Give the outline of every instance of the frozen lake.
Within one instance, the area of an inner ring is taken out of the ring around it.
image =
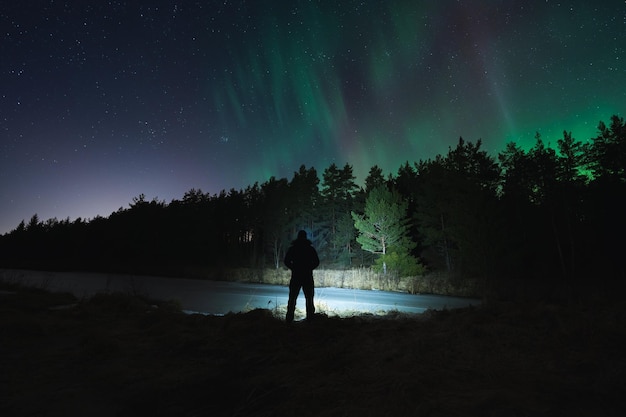
[[[185,311],[209,314],[225,314],[231,312],[241,312],[256,308],[273,309],[287,304],[288,288],[284,286],[197,280],[193,279],[97,273],[33,271],[15,270],[0,270],[0,279],[7,282],[13,282],[54,292],[70,292],[79,298],[91,296],[98,293],[120,292],[140,295],[159,300],[178,300]],[[319,311],[334,312],[338,314],[345,312],[367,312],[371,313],[393,311],[412,313],[421,313],[429,309],[436,310],[458,308],[480,304],[480,300],[432,295],[414,295],[403,293],[335,288],[316,288],[315,301]],[[297,302],[299,308],[304,308],[304,297],[302,292]]]

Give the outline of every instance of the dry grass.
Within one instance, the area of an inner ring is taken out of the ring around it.
[[[296,322],[290,325],[275,316],[283,311],[259,310],[219,317],[181,314],[173,304],[152,302],[116,293],[79,301],[68,295],[10,287],[0,295],[0,416],[287,416],[612,416],[625,415],[626,363],[622,350],[626,339],[625,311],[619,305],[563,306],[544,304],[498,305],[409,316],[396,313],[382,317],[371,315],[338,318],[322,314],[313,322]]]
[[[416,294],[422,293],[468,297],[481,297],[477,282],[473,280],[455,280],[443,273],[431,273],[423,276],[407,277],[398,277],[391,274],[386,275],[376,272],[371,268],[333,269],[319,269],[314,270],[315,285],[319,288],[328,287],[371,290],[398,291]],[[218,278],[229,281],[253,283],[260,283],[285,286],[289,284],[290,278],[290,271],[285,268],[271,269],[232,268],[216,271],[197,271],[193,274],[187,275],[202,279],[214,279]]]

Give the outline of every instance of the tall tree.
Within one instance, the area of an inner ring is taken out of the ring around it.
[[[411,214],[414,210],[414,205],[419,182],[417,170],[407,162],[399,168],[396,176],[393,181],[394,187],[398,190],[405,200],[409,201],[409,211]]]
[[[581,228],[584,216],[583,207],[586,192],[585,185],[587,177],[584,173],[584,147],[580,141],[575,140],[570,132],[564,131],[563,138],[557,141],[557,168],[556,179],[557,185],[551,197],[554,213],[553,226],[561,260],[561,266],[564,277],[572,279],[579,269],[578,262],[579,247],[584,243],[585,239],[581,234],[586,234]]]
[[[437,249],[437,253],[447,271],[458,271],[460,277],[484,277],[493,272],[488,272],[496,255],[493,243],[493,234],[497,229],[497,218],[495,201],[499,175],[499,169],[494,159],[481,149],[481,140],[475,143],[467,142],[461,138],[455,149],[450,149],[446,157],[438,157],[431,161],[421,162],[418,166],[419,182],[417,204],[417,218],[419,229],[425,237],[425,243]],[[437,261],[437,257],[432,257],[432,262]]]
[[[415,217],[418,229],[420,231],[425,248],[423,255],[430,266],[450,272],[454,270],[456,256],[454,242],[452,234],[450,207],[452,203],[454,191],[447,185],[447,174],[445,170],[443,158],[439,155],[433,160],[421,161],[415,165],[419,178],[419,186],[415,192],[417,193]]]
[[[383,272],[387,272],[387,265],[384,258],[392,248],[407,254],[414,246],[408,235],[410,223],[407,214],[407,203],[403,201],[399,193],[394,190],[390,190],[385,186],[380,186],[373,189],[366,198],[364,214],[352,212],[351,214],[354,221],[354,225],[358,232],[356,239],[364,250],[373,253],[383,255]]]
[[[581,184],[585,181],[586,177],[584,173],[584,147],[581,142],[574,139],[571,132],[563,131],[563,138],[557,141],[558,157],[558,167],[557,180],[562,183]]]
[[[368,175],[365,179],[365,193],[368,194],[372,190],[377,187],[381,186],[385,184],[385,179],[383,175],[382,169],[376,165],[370,168]]]
[[[588,165],[593,174],[597,178],[618,182],[626,182],[626,125],[623,118],[613,115],[609,126],[600,120],[598,127],[599,134],[593,139],[588,151]]]
[[[274,176],[261,185],[262,199],[262,233],[265,247],[269,249],[275,269],[279,268],[284,254],[285,248],[290,240],[291,222],[290,218],[291,214],[289,204],[289,183],[285,178],[278,180]]]
[[[26,230],[31,233],[41,228],[43,225],[39,218],[38,214],[34,214],[29,221],[27,227],[26,225]]]
[[[359,188],[355,181],[356,177],[354,176],[352,166],[347,164],[340,170],[333,162],[323,173],[323,178],[321,187],[322,205],[320,213],[326,219],[325,238],[330,244],[327,250],[321,251],[321,257],[333,261],[337,261],[340,246],[349,245],[349,241],[351,234],[347,233],[339,235],[339,222],[343,215],[349,215],[353,207],[355,196]]]
[[[554,189],[558,176],[557,159],[555,149],[545,145],[539,133],[535,136],[536,141],[534,146],[528,151],[528,157],[531,163],[531,169],[529,178],[531,186],[532,199],[535,204],[543,204],[549,196],[553,194]]]
[[[298,171],[294,173],[293,177],[289,185],[291,195],[293,199],[293,206],[294,218],[292,228],[293,236],[300,229],[306,229],[310,239],[315,239],[316,235],[315,225],[317,220],[318,214],[320,193],[319,190],[319,180],[316,169],[312,167],[307,169],[305,165],[301,165]]]
[[[248,254],[251,267],[264,267],[262,232],[262,191],[257,181],[252,186],[248,186],[244,192],[244,200],[246,217],[246,232],[244,236],[244,240],[248,249]]]
[[[626,278],[626,268],[623,261],[623,245],[610,244],[617,238],[626,234],[626,217],[623,213],[624,199],[626,192],[626,126],[623,118],[613,115],[609,126],[600,121],[598,128],[598,134],[587,148],[587,165],[593,175],[593,180],[589,183],[587,200],[585,204],[585,211],[587,222],[589,226],[589,241],[594,242],[596,246],[587,246],[587,251],[595,256],[598,267],[604,268],[604,273],[611,276]]]

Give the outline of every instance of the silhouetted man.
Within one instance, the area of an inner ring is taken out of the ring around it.
[[[287,309],[286,322],[293,322],[296,302],[301,287],[303,291],[306,299],[306,313],[307,319],[313,319],[315,311],[314,302],[314,290],[313,271],[319,264],[318,254],[307,237],[306,231],[302,230],[298,232],[297,239],[293,241],[286,254],[284,259],[284,263],[291,271],[291,278],[289,286],[289,297]]]

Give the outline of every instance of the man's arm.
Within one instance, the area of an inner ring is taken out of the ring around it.
[[[315,249],[316,248],[311,247],[312,257],[312,269],[314,269],[318,267],[320,262],[319,259],[318,255]]]

